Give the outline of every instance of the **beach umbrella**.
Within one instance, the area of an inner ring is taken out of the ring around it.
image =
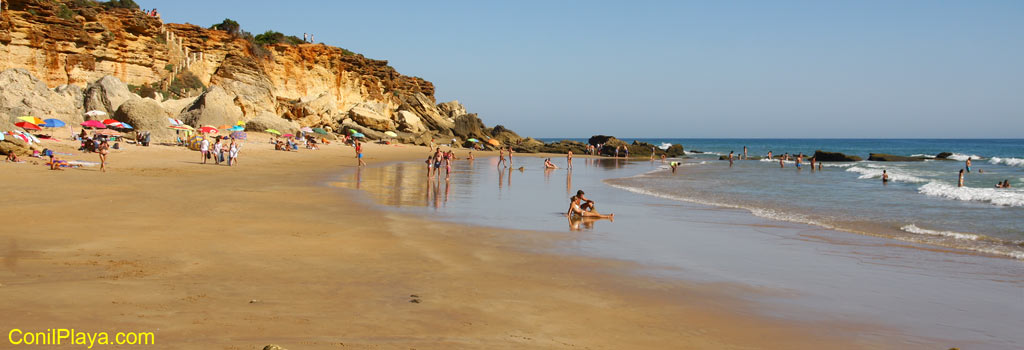
[[[44,122],[43,127],[53,128],[66,126],[66,125],[63,121],[56,119],[45,119]]]
[[[135,129],[132,126],[125,122],[120,122],[119,124],[121,125],[120,128],[127,129]]]
[[[106,116],[107,114],[106,112],[97,110],[92,110],[85,113],[86,116],[95,117],[102,116]]]
[[[21,122],[19,122],[15,124],[15,126],[30,130],[41,130],[41,128],[37,125],[33,123],[25,121]]]
[[[218,129],[227,130],[225,129],[230,129],[234,127],[234,125],[226,124],[218,127]]]
[[[106,128],[105,124],[97,120],[90,120],[82,123],[80,125],[84,127],[101,128]]]
[[[236,131],[244,131],[244,127],[242,126],[237,125],[235,126],[234,126],[227,130],[238,132]]]
[[[475,143],[481,142],[477,139],[473,138],[469,138],[467,141]]]
[[[236,132],[232,132],[229,136],[232,138],[240,140],[246,140],[247,136],[247,134],[245,132],[241,131],[234,131]]]
[[[361,133],[357,132],[353,134],[352,137],[359,138],[365,138],[365,135]]]
[[[395,132],[391,131],[386,131],[384,134],[390,137],[394,138],[398,136]]]
[[[313,128],[313,132],[323,135],[328,135],[328,133],[325,129],[321,128]]]
[[[219,132],[219,131],[217,128],[209,126],[204,126],[199,129],[199,131],[202,133],[206,133],[215,134]]]
[[[291,134],[285,134],[283,135],[282,136],[282,137],[289,138],[293,137],[295,135]]]
[[[266,129],[265,132],[273,134],[280,136],[281,134],[281,132],[274,129]]]
[[[492,144],[490,145],[499,146],[500,144],[500,142],[498,140],[494,139],[490,139],[489,141],[488,139],[488,143]]]
[[[300,130],[304,132],[310,133],[308,132],[313,132],[313,129],[309,127],[302,127]]]
[[[349,133],[355,135],[353,134],[360,133],[357,130],[353,129],[349,129]]]
[[[106,119],[102,121],[104,123],[102,124],[110,125],[114,124],[119,123],[119,121],[112,119]]]
[[[2,141],[6,138],[5,137],[3,133],[0,133],[0,141]]]
[[[46,123],[45,122],[45,121],[39,118],[32,116],[21,116],[23,117],[18,117],[17,119],[30,123],[38,125]]]
[[[237,121],[236,125],[239,126],[243,126],[244,128],[245,123],[243,121],[239,120],[240,121]]]
[[[168,128],[178,130],[193,130],[195,129],[191,127],[186,125],[179,126],[171,125],[173,126],[168,126]]]
[[[167,118],[170,125],[175,126],[184,126],[185,124],[180,120],[172,118]]]

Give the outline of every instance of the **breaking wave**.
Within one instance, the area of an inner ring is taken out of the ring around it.
[[[968,155],[957,153],[953,153],[953,154],[947,157],[946,159],[948,159],[960,161],[966,161],[969,157],[973,160],[982,160],[985,158],[975,155]]]
[[[883,169],[873,168],[867,168],[856,166],[858,167],[851,167],[846,169],[847,172],[852,172],[861,174],[857,179],[882,179]],[[894,171],[890,171],[888,173],[890,181],[909,183],[926,183],[930,181],[923,178]]]
[[[992,157],[988,162],[995,165],[1000,165],[1000,164],[1009,166],[1018,167],[1024,167],[1024,159],[1018,158],[1010,158]]]
[[[918,189],[919,193],[930,196],[963,201],[968,201],[988,203],[1001,206],[1018,207],[1024,206],[1024,193],[1017,189],[978,188],[964,187],[958,187],[944,183],[934,182],[929,182]]]
[[[956,239],[965,240],[977,240],[980,236],[973,234],[948,231],[938,231],[925,229],[918,227],[913,224],[909,224],[911,225],[906,225],[900,228],[901,230],[909,233],[920,234],[924,234],[928,235],[939,236],[951,237]]]

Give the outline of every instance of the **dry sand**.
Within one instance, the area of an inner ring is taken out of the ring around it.
[[[237,167],[198,165],[199,153],[175,147],[126,147],[112,152],[107,174],[95,167],[52,172],[43,165],[0,163],[0,191],[3,195],[3,223],[0,234],[0,306],[4,339],[11,328],[40,331],[56,327],[95,332],[154,331],[158,348],[193,349],[257,349],[272,343],[291,349],[549,349],[830,349],[880,346],[856,335],[860,326],[807,324],[761,316],[755,303],[746,300],[742,286],[700,284],[642,276],[627,262],[537,252],[563,238],[549,233],[487,229],[432,221],[374,208],[356,192],[332,188],[324,184],[355,164],[351,147],[332,144],[319,151],[277,152],[266,144],[249,141]],[[368,163],[424,159],[426,147],[368,145]],[[97,155],[77,155],[64,158],[96,161]],[[58,143],[68,152],[71,142]]]

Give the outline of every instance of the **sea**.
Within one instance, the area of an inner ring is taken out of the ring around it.
[[[682,144],[688,153],[680,159],[575,158],[571,170],[564,155],[551,157],[559,169],[544,169],[543,159],[517,154],[508,168],[493,157],[455,160],[450,178],[427,179],[424,162],[399,162],[349,170],[327,181],[330,186],[352,189],[371,204],[397,213],[471,225],[482,231],[507,228],[524,230],[524,240],[538,234],[560,237],[547,253],[592,256],[639,263],[635,273],[701,283],[742,286],[743,296],[759,305],[750,311],[771,317],[827,324],[862,324],[882,327],[882,333],[857,334],[864,339],[898,340],[900,348],[942,348],[1001,349],[1024,348],[1024,215],[1024,140],[704,139],[645,139],[635,139],[656,145]],[[826,163],[821,171],[760,159],[767,154],[813,154],[817,149],[867,158],[869,153],[928,157],[950,151],[952,160],[931,159],[919,162],[872,162]],[[579,189],[596,202],[596,211],[615,215],[613,220],[576,220],[565,217],[569,198]],[[970,157],[973,170],[965,176],[965,187],[957,188],[957,176]],[[730,162],[718,158],[731,152],[740,157],[747,146],[747,159]],[[1010,180],[1010,189],[994,188],[996,182]],[[671,161],[682,162],[674,174],[668,165]],[[881,182],[882,170],[890,174],[890,183]]]
[[[641,194],[710,205],[744,209],[755,215],[774,220],[803,223],[855,233],[978,251],[1024,260],[1024,139],[657,139],[643,138],[634,140],[664,146],[681,143],[688,152],[681,169],[674,174],[662,167],[633,176],[606,180],[608,185]],[[782,163],[767,159],[767,154],[813,155],[816,149],[863,157],[864,162],[824,162],[822,171],[810,169],[806,159],[801,170],[791,161]],[[921,162],[886,162],[866,161],[871,153],[928,158]],[[964,187],[957,187],[959,170],[965,169],[968,158],[972,161],[971,171],[965,174]],[[738,158],[743,156],[743,147],[747,148],[747,160],[719,161],[719,156],[732,152]],[[936,160],[935,156],[943,152],[953,153],[945,160]],[[996,188],[995,184],[1009,180],[1010,188]],[[888,172],[890,182],[882,183],[882,171]]]

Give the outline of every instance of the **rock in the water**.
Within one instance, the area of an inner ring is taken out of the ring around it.
[[[685,156],[685,152],[683,146],[679,144],[674,144],[664,151],[667,157],[676,158]]]
[[[8,117],[31,116],[36,116],[44,119],[53,117],[63,120],[69,125],[78,123],[82,121],[82,110],[78,108],[74,99],[81,96],[63,89],[59,93],[49,89],[44,82],[31,75],[26,69],[7,69],[0,73],[0,115],[4,116],[0,119],[0,126],[5,126],[5,130],[13,129],[13,123],[9,123]]]
[[[870,153],[868,160],[871,161],[882,161],[899,162],[920,161],[924,161],[926,158],[914,157],[910,157],[894,155],[873,153]]]
[[[106,112],[111,115],[125,102],[131,99],[141,98],[129,90],[126,84],[115,77],[107,75],[88,85],[84,93],[84,104],[85,110],[98,110]],[[101,116],[96,118],[103,119]]]
[[[628,144],[612,136],[600,135],[595,135],[588,140],[588,144],[596,146],[601,145],[599,155],[610,156],[614,156],[616,153],[616,149],[622,146],[628,146]],[[624,155],[624,153],[620,153],[620,155]]]
[[[816,150],[813,157],[818,161],[833,162],[847,162],[860,161],[864,159],[858,156],[849,156],[842,153],[834,152],[827,152],[819,150]]]
[[[521,142],[511,143],[502,143],[505,144],[512,144],[515,152],[526,153],[536,153],[541,152],[541,149],[546,146],[544,142],[531,138],[521,139]]]
[[[937,154],[935,158],[938,159],[949,159],[947,158],[953,155],[953,153],[949,152],[942,152],[938,154]]]
[[[349,110],[348,116],[357,124],[374,130],[385,131],[394,130],[395,128],[394,122],[390,119],[368,108],[357,106]]]
[[[268,345],[267,345],[262,349],[265,350],[288,350],[278,345],[272,344]]]
[[[606,143],[610,140],[615,138],[613,136],[601,135],[595,135],[591,137],[590,137],[588,141],[589,146],[590,145],[597,146],[597,145]]]
[[[179,119],[185,123],[196,127],[207,125],[218,126],[226,124],[232,125],[243,118],[242,110],[234,104],[234,97],[218,86],[213,86],[208,91],[201,95],[183,112],[179,115]]]
[[[456,136],[462,139],[476,138],[481,140],[486,136],[484,132],[484,126],[482,122],[475,113],[473,114],[465,114],[455,118],[455,126],[452,130],[455,135]]]
[[[173,141],[176,135],[175,130],[167,129],[169,116],[160,103],[153,99],[145,98],[143,99],[134,99],[126,101],[121,105],[113,115],[113,119],[127,123],[134,127],[134,131],[145,132],[150,132],[152,141],[160,142],[165,141]]]
[[[268,129],[272,129],[280,131],[282,133],[295,133],[299,130],[299,125],[293,121],[289,121],[279,117],[269,114],[261,114],[250,120],[245,123],[245,128],[247,131],[262,132]]]

